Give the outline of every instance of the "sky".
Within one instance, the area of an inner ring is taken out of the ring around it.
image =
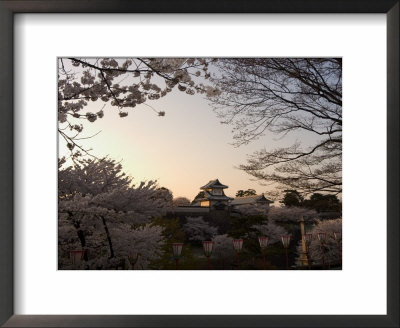
[[[104,103],[100,100],[88,104],[87,111],[96,112],[103,108],[105,116],[92,123],[80,120],[85,127],[80,137],[88,137],[102,131],[92,138],[79,140],[80,145],[92,149],[91,153],[100,158],[106,156],[121,162],[125,173],[133,177],[135,185],[144,180],[157,180],[160,185],[172,191],[174,197],[188,197],[191,201],[208,181],[217,178],[230,188],[225,189],[225,194],[233,198],[238,190],[255,189],[258,194],[271,190],[271,186],[263,186],[249,175],[237,168],[241,164],[246,164],[247,155],[262,148],[271,149],[290,145],[299,138],[303,141],[308,138],[305,134],[289,135],[280,140],[277,135],[268,132],[260,139],[239,147],[233,146],[233,126],[221,124],[207,99],[202,95],[188,95],[176,89],[161,99],[146,102],[158,111],[165,111],[165,116],[160,116],[146,105],[139,105],[128,111],[129,115],[123,118],[119,117],[117,108],[107,104],[104,108]],[[63,139],[59,137],[59,156],[68,156],[69,152]]]

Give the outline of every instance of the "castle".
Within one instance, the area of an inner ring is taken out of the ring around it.
[[[183,214],[189,216],[209,215],[213,219],[222,219],[240,213],[241,207],[245,206],[247,207],[253,205],[261,205],[268,209],[270,204],[274,202],[267,199],[263,194],[259,195],[232,198],[225,195],[224,190],[229,186],[224,185],[217,179],[210,181],[200,188],[204,193],[204,197],[195,199],[191,206],[184,206],[174,207],[171,213],[178,214]]]

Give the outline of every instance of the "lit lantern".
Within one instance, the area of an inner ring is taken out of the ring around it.
[[[176,269],[178,269],[178,265],[179,259],[180,258],[183,246],[183,243],[173,243],[172,246],[173,255],[176,263]]]
[[[318,239],[320,242],[321,243],[325,243],[326,239],[326,233],[324,232],[319,232],[318,235]]]
[[[291,236],[289,235],[283,235],[282,234],[281,239],[283,246],[285,249],[289,248]]]
[[[173,243],[172,245],[173,255],[175,259],[179,259],[180,258],[183,246],[183,243]]]
[[[243,244],[243,239],[234,239],[233,242],[233,247],[237,255],[238,267],[239,270],[240,268],[240,254],[242,250]]]
[[[84,259],[84,256],[86,251],[84,250],[73,250],[69,252],[69,257],[72,263],[73,264],[77,264],[81,263]]]
[[[342,236],[341,232],[333,232],[334,239],[339,242],[340,240],[341,242]]]
[[[204,253],[207,258],[207,269],[210,269],[210,263],[209,259],[212,253],[213,247],[213,242],[211,241],[203,241],[203,247]]]
[[[268,237],[260,236],[259,235],[258,239],[260,247],[263,249],[268,247],[269,239]]]
[[[203,241],[203,247],[204,253],[206,257],[210,257],[212,253],[213,247],[213,242],[211,241]]]
[[[243,239],[234,239],[233,242],[233,247],[236,252],[236,253],[240,254],[242,250],[243,244]]]

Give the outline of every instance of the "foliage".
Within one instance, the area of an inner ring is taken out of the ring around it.
[[[114,160],[105,157],[100,159],[88,159],[80,158],[73,161],[72,165],[66,167],[66,160],[64,157],[59,160],[58,165],[59,169],[58,176],[58,193],[60,199],[65,200],[72,198],[76,194],[78,193],[84,196],[88,194],[93,195],[97,195],[101,193],[107,192],[116,188],[128,188],[132,183],[132,178],[126,175],[122,170],[122,165]]]
[[[282,203],[286,206],[293,206],[300,207],[303,205],[304,199],[302,195],[296,190],[285,190],[285,193],[282,201],[280,202]]]
[[[157,218],[153,218],[151,222],[153,226],[161,226],[163,229],[163,235],[167,242],[168,243],[172,244],[173,243],[183,243],[186,239],[186,234],[181,228],[180,222],[178,218],[173,219],[161,217],[155,217]]]
[[[269,211],[269,204],[264,204],[260,203],[262,204],[253,204],[241,205],[234,210],[238,212],[242,214],[240,215],[248,216],[255,215],[266,216]]]
[[[341,212],[342,209],[340,200],[338,199],[336,195],[328,194],[323,195],[323,194],[318,193],[314,193],[310,198],[310,199],[305,200],[303,206],[312,209],[316,210],[318,213],[323,212]]]
[[[250,231],[249,237],[256,239],[260,236],[264,236],[269,237],[269,244],[279,243],[281,241],[281,237],[282,235],[286,235],[288,234],[287,230],[273,222],[273,221],[270,220],[266,223],[252,226],[251,233]]]
[[[119,257],[123,257],[125,260],[131,257],[138,255],[137,261],[133,269],[148,269],[150,263],[160,258],[162,247],[165,241],[162,235],[162,228],[151,226],[148,224],[133,229],[130,225],[120,225],[112,225],[110,231],[111,236],[113,236],[114,244],[114,251]],[[129,260],[125,262],[127,267]]]
[[[243,248],[244,248],[242,256],[241,256],[243,260],[247,260],[247,266],[253,267],[255,258],[262,254],[259,243],[258,237],[263,236],[269,237],[269,246],[267,250],[268,255],[270,253],[270,249],[276,244],[279,248],[281,247],[280,242],[282,235],[288,234],[287,230],[271,221],[267,220],[269,221],[264,221],[259,224],[255,224],[249,227],[247,232],[244,236],[245,241]]]
[[[73,165],[68,167],[63,167],[63,161],[60,162],[59,177],[59,209],[58,232],[59,254],[59,269],[76,268],[114,269],[118,267],[125,267],[127,258],[131,256],[130,252],[140,252],[141,254],[138,264],[141,268],[146,268],[150,262],[159,256],[159,250],[163,242],[160,228],[153,228],[148,225],[152,217],[163,215],[169,207],[164,200],[153,197],[157,187],[155,181],[142,182],[137,186],[131,184],[132,179],[123,174],[121,165],[109,159],[101,160],[85,160],[75,161]],[[70,266],[68,258],[69,250],[87,249],[87,255],[82,266]]]
[[[164,187],[159,187],[161,188],[157,188],[153,196],[154,199],[158,199],[164,202],[170,206],[174,205],[173,204],[173,196],[172,192],[168,189]]]
[[[279,222],[297,222],[303,217],[307,221],[312,221],[318,218],[318,213],[314,210],[307,209],[307,208],[291,206],[292,207],[273,207],[275,206],[269,208],[268,218],[274,221]]]
[[[162,254],[158,260],[152,261],[151,268],[156,269],[175,269],[175,261],[173,257],[172,248],[172,243],[184,243],[187,237],[181,226],[179,218],[172,219],[161,217],[157,217],[152,220],[152,226],[156,226],[162,227],[163,231],[163,236],[165,240],[164,246],[162,248]],[[191,244],[185,243],[182,250],[181,258],[179,261],[179,268],[184,269],[196,269],[196,262],[192,251]]]
[[[236,193],[236,197],[243,197],[256,195],[256,191],[253,189],[249,189],[245,190],[238,190]]]
[[[233,238],[230,237],[225,234],[221,235],[218,235],[213,238],[214,245],[214,249],[212,257],[217,259],[218,262],[221,263],[223,269],[231,262],[235,254],[234,252],[233,245]]]
[[[338,58],[228,58],[218,60],[215,64],[219,69],[219,75],[212,79],[215,86],[221,91],[217,96],[210,99],[223,123],[234,124],[234,138],[237,145],[246,144],[260,137],[268,130],[283,137],[289,133],[298,132],[314,136],[317,142],[307,145],[296,142],[290,146],[273,149],[265,148],[252,154],[247,163],[239,167],[256,179],[269,183],[275,184],[278,189],[295,189],[302,193],[322,192],[341,193],[342,185],[342,60]]]
[[[334,238],[333,233],[338,232],[342,233],[342,219],[318,221],[307,233],[313,233],[313,239],[309,248],[311,260],[314,265],[322,265],[322,256],[321,247],[325,248],[324,249],[325,262],[328,266],[329,264],[336,265],[340,262],[341,250],[341,240],[339,246],[337,241]],[[322,247],[316,235],[321,232],[326,234],[326,241]],[[299,258],[302,253],[301,240],[297,246],[297,254]],[[299,259],[297,259],[297,263],[300,265]]]
[[[203,220],[203,217],[186,217],[187,221],[182,228],[185,233],[190,241],[196,241],[200,242],[208,240],[211,240],[213,236],[217,235],[218,229],[215,227],[211,226]]]
[[[184,197],[176,197],[178,198],[174,198],[172,204],[173,202],[173,206],[190,206],[190,200],[188,198]]]
[[[77,137],[84,129],[82,122],[88,122],[92,123],[104,116],[104,107],[108,104],[118,109],[118,113],[121,118],[128,116],[130,110],[141,104],[145,104],[161,116],[165,115],[165,111],[158,111],[146,103],[162,98],[176,88],[180,91],[190,95],[197,93],[205,94],[209,97],[218,94],[218,90],[208,85],[194,82],[193,77],[204,81],[211,77],[207,67],[214,59],[194,58],[64,58],[60,57],[58,61],[58,109],[59,133],[65,140],[69,149],[73,152],[75,157],[88,152],[77,143]],[[100,102],[98,111],[94,112],[86,110],[89,104]]]
[[[231,228],[228,232],[228,235],[234,238],[247,238],[250,230],[251,230],[254,225],[259,225],[263,224],[267,222],[267,217],[263,215],[239,215],[237,216],[231,216]]]
[[[297,190],[286,190],[282,201],[281,202],[287,207],[293,206],[298,207],[303,207],[317,211],[318,213],[325,212],[341,212],[341,203],[337,196],[333,194],[329,194],[313,193],[309,199],[305,199]]]

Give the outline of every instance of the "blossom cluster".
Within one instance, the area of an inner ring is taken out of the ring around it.
[[[209,65],[216,59],[195,58],[66,58],[60,58],[58,68],[58,120],[62,125],[60,130],[63,137],[67,140],[69,149],[78,152],[76,148],[75,136],[66,132],[68,128],[72,131],[81,133],[83,129],[82,124],[79,131],[75,128],[77,118],[92,123],[104,116],[103,108],[108,105],[118,107],[118,115],[122,118],[128,116],[131,109],[141,104],[160,99],[176,89],[189,95],[193,95],[196,93],[205,94],[210,97],[219,95],[219,90],[211,85],[204,85],[201,81],[210,79]],[[84,111],[90,102],[101,102],[102,108],[96,112]],[[160,117],[165,116],[165,111],[155,109],[149,105]]]
[[[59,269],[112,269],[129,267],[129,260],[132,256],[140,254],[135,265],[139,268],[147,268],[149,264],[160,256],[162,247],[165,241],[162,234],[163,230],[158,226],[153,226],[149,223],[153,217],[164,215],[169,205],[165,200],[157,196],[157,183],[153,181],[142,182],[136,186],[132,184],[132,179],[123,173],[121,164],[107,158],[99,160],[81,160],[68,167],[64,158],[59,161],[59,212],[58,223]],[[87,259],[79,263],[70,263],[69,252],[84,249],[87,255]]]

